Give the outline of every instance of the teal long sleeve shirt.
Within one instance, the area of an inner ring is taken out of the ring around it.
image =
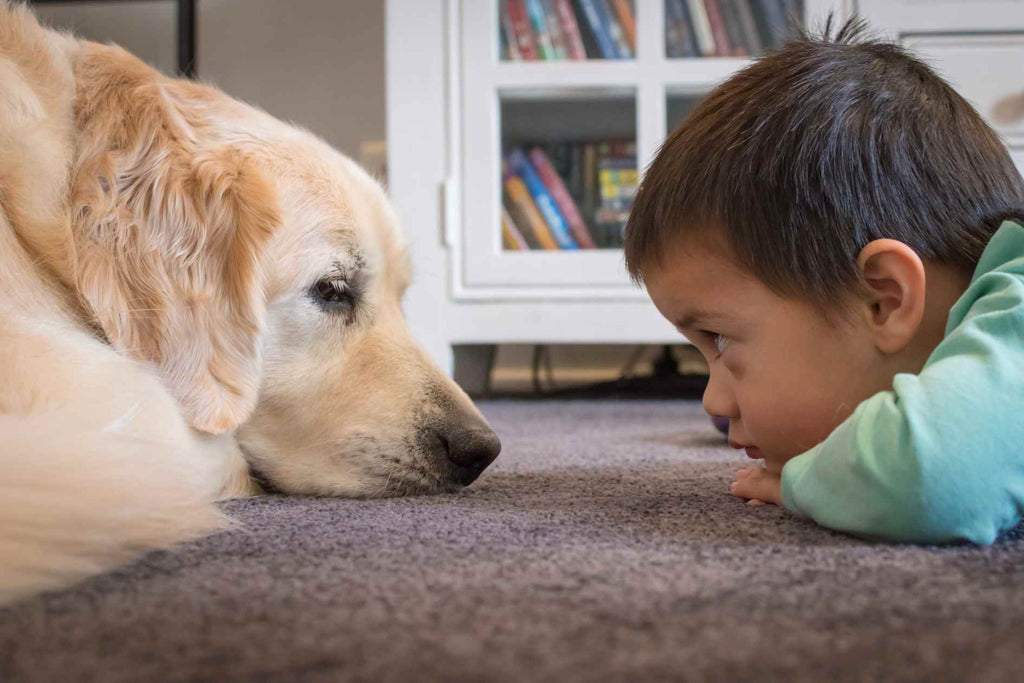
[[[914,543],[941,543],[963,540],[986,545],[1020,521],[1024,512],[1024,227],[1008,221],[991,237],[968,288],[951,310],[942,342],[936,347],[919,374],[896,374],[891,390],[878,393],[865,401],[822,443],[787,462],[782,471],[782,496],[785,507],[828,527],[868,537]]]

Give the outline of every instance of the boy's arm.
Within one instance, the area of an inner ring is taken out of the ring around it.
[[[950,325],[963,321],[948,333],[919,375],[896,375],[892,390],[880,393],[867,400],[821,444],[786,463],[782,475],[782,495],[785,506],[826,526],[856,534],[900,541],[939,543],[962,539],[986,545],[1019,520],[1024,510],[1024,265],[1020,260],[1006,265],[1017,267],[985,273],[975,280],[950,314]]]

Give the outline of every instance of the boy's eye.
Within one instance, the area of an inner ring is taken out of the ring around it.
[[[723,353],[729,344],[729,338],[722,334],[710,331],[705,331],[704,334],[711,342],[720,356]]]

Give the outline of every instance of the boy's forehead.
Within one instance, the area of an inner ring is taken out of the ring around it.
[[[731,259],[723,249],[710,247],[696,241],[682,244],[677,243],[666,249],[660,262],[646,274],[645,283],[652,299],[663,315],[680,328],[691,328],[695,326],[740,318],[744,310],[757,305],[756,301],[765,295],[766,287]]]
[[[651,282],[670,281],[678,283],[685,282],[697,291],[707,288],[713,290],[724,284],[743,283],[757,281],[754,276],[736,262],[724,240],[687,239],[683,240],[679,239],[665,245],[661,258],[645,274],[645,282],[650,287]]]

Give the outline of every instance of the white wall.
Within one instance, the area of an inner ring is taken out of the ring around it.
[[[176,36],[175,32],[176,4],[175,0],[160,1],[49,3],[33,6],[42,23],[58,28],[70,29],[79,36],[100,42],[115,42],[166,73],[174,73],[176,65]]]
[[[275,116],[308,127],[342,151],[358,159],[360,142],[385,138],[384,0],[198,0],[198,64],[200,77],[214,83],[237,98],[259,105]]]
[[[197,66],[200,79],[213,83],[231,95],[261,107],[278,117],[307,127],[350,156],[358,158],[361,142],[385,139],[384,1],[376,0],[197,0]],[[169,74],[176,67],[175,0],[120,2],[102,1],[36,5],[37,14],[50,24],[71,28],[84,38],[117,43]]]

